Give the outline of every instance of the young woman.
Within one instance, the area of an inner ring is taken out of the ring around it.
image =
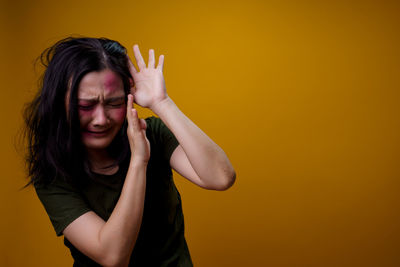
[[[148,64],[143,60],[137,44],[133,48],[138,70],[126,55],[126,49],[117,42],[103,38],[66,38],[43,52],[41,58],[46,68],[38,94],[26,109],[25,114],[29,147],[27,159],[30,179],[58,235],[64,235],[64,243],[71,251],[75,266],[193,266],[184,235],[184,223],[180,195],[173,182],[171,167],[184,177],[202,188],[214,190],[227,190],[235,181],[235,172],[223,150],[181,112],[166,92],[163,74],[163,54],[156,63],[154,50],[149,50]],[[152,110],[160,118],[150,117],[145,120],[139,119],[133,103]]]

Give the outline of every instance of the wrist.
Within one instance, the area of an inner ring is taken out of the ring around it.
[[[171,106],[176,105],[168,95],[166,98],[158,102],[151,107],[150,108],[156,115],[160,116],[160,114],[163,114],[165,110],[170,108]]]
[[[144,159],[141,159],[137,157],[131,157],[130,163],[130,167],[134,168],[135,169],[147,169],[147,167],[148,161]]]

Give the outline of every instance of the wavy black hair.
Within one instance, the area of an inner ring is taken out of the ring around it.
[[[59,41],[44,51],[37,60],[45,67],[45,71],[39,82],[39,90],[33,101],[27,104],[24,111],[25,129],[25,136],[27,143],[26,163],[30,180],[27,185],[33,184],[37,185],[50,183],[53,179],[60,178],[75,184],[81,182],[82,175],[86,173],[90,177],[94,177],[80,137],[79,115],[77,108],[77,94],[80,81],[87,73],[106,69],[110,69],[119,75],[123,82],[125,95],[129,94],[131,77],[128,66],[126,50],[119,42],[103,38],[85,38],[69,37]],[[109,146],[108,151],[116,161],[116,165],[122,164],[130,155],[130,151],[126,131],[127,122],[125,121],[119,132]],[[68,109],[66,109],[66,99],[68,93],[69,98]]]

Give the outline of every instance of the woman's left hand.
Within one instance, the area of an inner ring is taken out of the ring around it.
[[[146,64],[140,52],[138,45],[134,45],[133,48],[134,54],[139,71],[136,68],[128,57],[129,66],[130,72],[134,80],[134,85],[131,89],[131,92],[134,97],[135,103],[143,107],[149,108],[153,110],[153,106],[154,107],[164,100],[168,98],[166,91],[165,81],[163,75],[163,68],[164,56],[160,55],[157,67],[155,67],[155,59],[154,50],[152,49],[149,50],[149,59],[147,68]]]

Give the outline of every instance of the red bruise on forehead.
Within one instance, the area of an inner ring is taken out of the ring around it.
[[[105,74],[104,81],[104,86],[106,90],[112,92],[119,88],[122,82],[121,79],[116,73],[112,72],[108,72]]]
[[[124,87],[122,80],[118,74],[109,69],[107,69],[97,72],[91,72],[85,75],[80,82],[78,92],[78,100],[98,101],[102,102],[108,99],[116,97],[125,97]]]

